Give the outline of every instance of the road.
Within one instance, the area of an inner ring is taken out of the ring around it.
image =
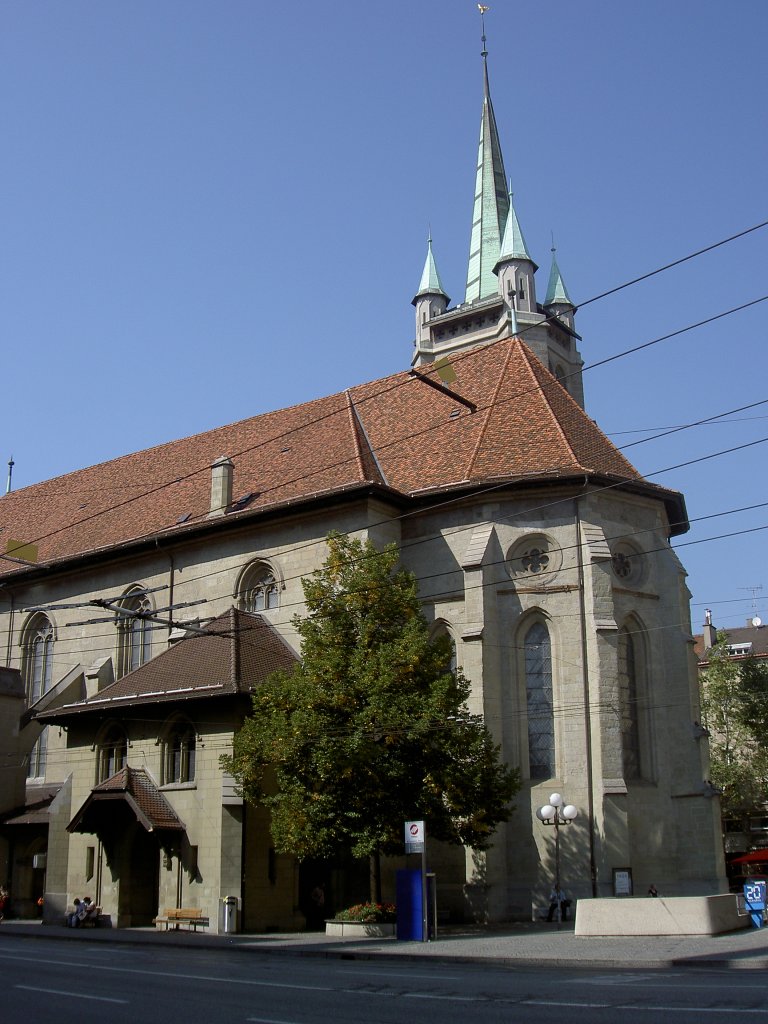
[[[254,952],[191,950],[78,942],[0,937],[0,1018],[4,1024],[81,1024],[83,1019],[109,1019],[110,1024],[184,1024],[204,1021],[218,1024],[398,1024],[403,1021],[432,1024],[510,1023],[625,1024],[667,1022],[768,1020],[768,984],[761,971],[685,969],[626,970],[498,967],[486,964],[452,965],[399,960],[392,962],[266,955]]]

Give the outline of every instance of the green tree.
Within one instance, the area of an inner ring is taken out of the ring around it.
[[[762,812],[768,798],[768,708],[765,702],[768,695],[768,671],[751,658],[736,663],[728,651],[728,633],[719,632],[715,643],[707,653],[707,664],[702,677],[702,721],[710,733],[710,778],[723,792],[722,805],[725,816],[742,818]]]
[[[432,636],[421,610],[414,575],[397,568],[398,554],[394,544],[379,552],[372,544],[331,533],[326,564],[303,584],[308,614],[293,621],[301,639],[301,661],[292,671],[274,673],[253,695],[253,713],[236,736],[232,756],[222,759],[250,802],[262,801],[270,810],[274,849],[303,858],[333,855],[347,849],[360,858],[403,852],[403,821],[424,819],[431,838],[481,849],[489,847],[496,826],[511,816],[510,802],[519,786],[517,774],[501,763],[499,752],[481,718],[468,710],[469,684],[460,671],[453,671],[450,639]],[[373,870],[371,898],[381,899],[378,870]]]

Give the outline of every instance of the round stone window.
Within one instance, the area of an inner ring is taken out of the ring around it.
[[[537,534],[527,536],[513,546],[508,557],[508,565],[510,573],[516,579],[529,579],[534,582],[539,579],[550,577],[559,570],[562,564],[562,552],[546,535]]]
[[[621,543],[612,548],[611,561],[614,577],[620,582],[626,584],[635,584],[641,581],[643,573],[643,561],[641,553],[634,547],[626,543]]]

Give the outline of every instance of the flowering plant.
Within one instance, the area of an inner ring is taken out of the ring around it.
[[[337,913],[334,919],[342,921],[361,921],[365,923],[394,923],[396,919],[396,906],[391,903],[378,903],[368,902],[354,905]]]

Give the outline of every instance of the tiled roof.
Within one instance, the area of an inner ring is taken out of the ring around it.
[[[61,788],[60,784],[45,784],[41,785],[27,785],[25,805],[6,813],[0,820],[0,825],[47,825],[49,821],[49,806]]]
[[[98,826],[98,817],[103,803],[123,799],[147,831],[164,830],[184,830],[185,827],[162,792],[157,788],[145,769],[126,766],[104,782],[96,786],[67,827],[70,832],[82,831],[87,832],[95,831]]]
[[[760,659],[768,658],[768,625],[755,626],[750,624],[745,626],[718,630],[727,634],[727,644],[732,645],[738,645],[751,644],[750,649],[747,654]],[[694,635],[694,649],[699,662],[706,661],[706,654],[703,634]],[[737,656],[740,658],[746,655]]]
[[[8,541],[38,544],[38,562],[49,562],[128,544],[144,537],[169,536],[209,520],[211,462],[224,455],[234,461],[234,501],[251,494],[249,502],[215,521],[221,523],[366,485],[383,486],[406,496],[492,480],[524,481],[586,474],[633,481],[682,509],[678,494],[646,483],[593,422],[519,339],[510,339],[451,356],[457,379],[450,388],[477,407],[475,411],[407,372],[355,387],[348,391],[228,425],[35,484],[0,497],[0,551],[8,551]],[[0,575],[26,571],[7,560],[1,563]],[[436,375],[432,367],[420,367],[419,374]]]
[[[225,696],[249,692],[272,671],[291,668],[297,661],[296,656],[270,623],[261,616],[232,608],[207,625],[205,635],[189,635],[150,661],[101,690],[96,696],[42,713],[38,716],[42,721],[63,721],[76,714],[92,711],[116,713],[122,708],[150,703]]]

